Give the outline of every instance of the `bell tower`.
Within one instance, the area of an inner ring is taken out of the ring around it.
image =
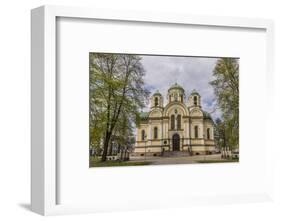
[[[189,97],[188,102],[188,106],[193,107],[197,107],[201,108],[201,97],[199,93],[194,89]]]
[[[151,108],[157,108],[161,107],[162,109],[163,105],[163,97],[159,91],[157,90],[153,95],[151,98],[150,104]]]

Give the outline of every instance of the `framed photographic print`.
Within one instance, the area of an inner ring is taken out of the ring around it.
[[[268,127],[274,120],[268,107],[273,104],[273,42],[273,25],[271,20],[143,13],[50,6],[44,6],[32,10],[32,182],[32,210],[45,215],[72,213],[175,207],[211,203],[256,202],[272,199],[272,144]]]
[[[89,56],[90,72],[89,86],[90,90],[89,102],[90,108],[89,112],[90,120],[89,124],[90,138],[90,167],[113,166],[127,166],[177,164],[239,162],[239,58],[196,57],[178,56],[124,54],[101,53],[90,52]]]

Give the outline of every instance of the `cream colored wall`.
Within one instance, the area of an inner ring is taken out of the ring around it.
[[[151,143],[152,146],[161,146],[162,145],[162,141],[158,140],[152,140]]]
[[[140,131],[145,130],[145,134],[148,135],[148,124],[140,124],[140,125],[137,129],[136,133],[137,135],[136,146],[140,146],[143,145],[139,142],[143,142],[142,139],[142,134],[141,134],[142,132]]]
[[[173,114],[175,114],[175,109],[177,109],[179,115],[180,113],[183,116],[189,116],[189,114],[187,108],[184,107],[184,104],[180,103],[176,103],[172,105],[170,105],[164,109],[164,116],[169,117]]]
[[[213,140],[214,138],[214,128],[213,123],[209,120],[205,120],[204,123],[204,136],[205,134],[204,138],[207,139],[207,129],[210,128],[210,139]]]
[[[203,138],[204,128],[203,117],[203,113],[201,109],[197,107],[193,107],[190,112],[191,120],[191,138],[195,138],[195,126],[198,126],[198,138]]]
[[[202,108],[197,107],[193,107],[191,108],[190,109],[190,116],[193,117],[203,117],[203,113],[201,109]]]
[[[162,113],[161,109],[157,109],[159,108],[152,110],[149,115],[149,117],[162,117]]]
[[[191,122],[191,138],[195,138],[195,126],[198,126],[198,138],[203,138],[203,129],[204,131],[203,120],[201,119],[192,119]]]
[[[189,138],[184,140],[184,145],[189,145],[190,143],[188,139],[190,138],[189,129],[190,131],[189,124],[189,119],[183,119],[184,127],[184,138]]]
[[[205,145],[209,146],[210,145],[215,145],[215,144],[214,140],[205,140],[204,144],[205,142]]]
[[[181,117],[181,129],[185,130],[182,133],[181,131],[179,132],[181,137],[187,137],[187,135],[185,132],[187,126],[183,117],[188,115],[188,112],[182,105],[176,104],[172,106],[170,106],[166,111],[165,109],[166,115],[164,115],[170,119],[165,119],[165,139],[166,139],[170,138],[171,140],[172,135],[170,130],[171,128],[171,124],[170,120],[172,115],[176,116],[175,117],[175,128],[177,128],[178,127],[177,122],[177,116],[180,115]],[[177,110],[177,113],[175,113],[175,110]]]
[[[158,135],[157,139],[161,139],[162,137],[162,120],[150,120],[150,125],[149,125],[151,128],[150,135],[150,139],[148,140],[154,140],[154,128],[157,127],[158,129]]]
[[[162,150],[161,147],[151,147],[147,146],[145,149],[145,147],[141,147],[135,148],[134,152],[137,153],[146,153],[144,152],[148,153],[150,152],[153,153],[161,153]]]
[[[197,152],[203,152],[207,151],[206,147],[203,145],[201,146],[192,146],[192,151],[196,153]]]
[[[168,139],[168,135],[169,125],[169,119],[164,119],[163,122],[163,139]]]
[[[203,139],[192,139],[191,141],[191,145],[204,145],[205,144]]]
[[[206,148],[206,151],[215,151],[215,146],[214,145],[212,146],[208,146],[204,147]]]

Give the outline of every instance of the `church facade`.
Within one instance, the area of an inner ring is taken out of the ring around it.
[[[214,124],[210,114],[204,111],[201,106],[201,96],[197,91],[193,90],[186,100],[185,89],[176,83],[168,89],[167,98],[167,104],[164,106],[164,99],[162,95],[159,91],[153,94],[150,100],[150,111],[141,113],[140,123],[136,131],[136,141],[134,149],[134,155],[139,156],[161,156],[167,154],[180,153],[190,155],[208,154],[215,151],[214,132]]]

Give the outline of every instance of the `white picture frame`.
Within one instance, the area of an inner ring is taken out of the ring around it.
[[[259,29],[266,30],[266,69],[267,82],[265,82],[268,94],[273,94],[273,24],[271,20],[261,19],[238,18],[206,16],[201,16],[178,14],[165,14],[125,11],[102,10],[98,9],[56,6],[43,6],[32,10],[31,15],[31,50],[32,54],[31,75],[32,90],[31,94],[32,106],[32,131],[31,156],[32,160],[31,169],[31,207],[34,212],[44,215],[106,211],[115,210],[112,208],[106,208],[84,207],[81,202],[81,206],[72,206],[61,204],[57,205],[57,180],[60,175],[57,171],[57,150],[56,152],[57,138],[56,130],[57,124],[57,117],[56,113],[58,100],[56,99],[58,87],[56,76],[56,20],[58,17],[71,18],[80,18],[113,21],[112,20],[122,21],[177,25],[195,25],[208,27]],[[273,166],[270,142],[268,140],[266,148],[266,167],[267,187],[263,192],[255,194],[235,194],[230,197],[223,197],[203,196],[196,196],[192,199],[189,199],[187,205],[193,202],[196,204],[204,204],[210,202],[224,203],[233,202],[251,202],[269,200],[273,198],[272,188],[273,184],[272,171]],[[269,124],[274,121],[270,117],[270,109],[266,123]],[[274,97],[269,97],[268,102],[272,104],[274,101]],[[139,209],[146,208],[140,204]],[[267,134],[267,140],[271,135]]]

